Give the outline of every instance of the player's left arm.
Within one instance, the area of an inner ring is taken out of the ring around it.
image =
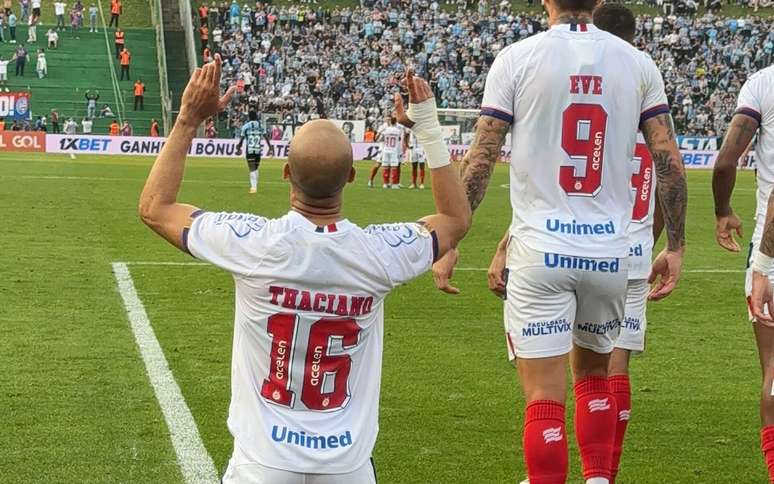
[[[655,300],[665,297],[671,293],[680,278],[685,241],[685,223],[687,203],[687,187],[683,162],[676,140],[673,122],[670,113],[662,113],[649,118],[642,123],[641,129],[653,159],[657,178],[657,200],[661,208],[667,239],[667,248],[655,259],[649,280],[654,283],[660,275],[660,278],[648,297]]]
[[[177,199],[184,172],[185,162],[188,149],[196,133],[197,127],[208,117],[216,114],[224,108],[235,90],[231,88],[224,96],[220,97],[219,86],[222,62],[218,54],[215,61],[195,70],[182,96],[181,109],[174,127],[168,139],[154,163],[139,200],[139,214],[143,222],[178,249],[185,250],[183,238],[184,229],[190,226],[191,215],[198,209],[191,205],[179,203]]]

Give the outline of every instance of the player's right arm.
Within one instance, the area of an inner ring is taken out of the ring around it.
[[[727,250],[734,252],[740,252],[740,246],[733,236],[734,231],[740,238],[742,234],[742,223],[733,210],[730,203],[732,193],[735,185],[738,159],[745,153],[759,126],[759,122],[750,111],[738,110],[732,119],[717,158],[713,171],[712,185],[715,204],[716,226],[715,234],[718,244]],[[740,102],[743,97],[740,93]]]

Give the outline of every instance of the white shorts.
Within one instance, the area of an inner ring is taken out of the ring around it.
[[[647,325],[646,312],[647,297],[649,293],[650,288],[646,279],[632,279],[628,281],[624,314],[624,318],[622,322],[619,336],[614,347],[639,353],[643,352],[645,348],[645,337]]]
[[[384,167],[395,167],[399,166],[399,157],[397,153],[393,151],[384,150],[381,154],[381,162]]]
[[[508,248],[507,265],[509,276],[506,286],[506,298],[504,308],[504,319],[509,358],[542,358],[560,356],[570,352],[574,344],[601,354],[610,353],[613,349],[624,313],[628,266],[626,258],[590,258],[563,256],[539,252],[531,249],[512,237]]]
[[[268,467],[249,460],[235,441],[233,455],[229,461],[227,469],[221,480],[221,484],[376,484],[377,480],[372,458],[358,469],[352,472],[344,474],[304,474]]]
[[[411,153],[411,162],[414,163],[421,164],[425,164],[425,159],[426,159],[424,151],[421,149],[413,149]]]

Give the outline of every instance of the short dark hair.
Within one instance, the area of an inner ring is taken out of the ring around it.
[[[605,3],[596,8],[593,13],[593,22],[595,26],[612,34],[630,43],[633,43],[636,29],[636,22],[632,11],[622,4],[614,3]]]
[[[250,121],[254,121],[258,119],[257,112],[252,110],[248,112],[248,118]]]
[[[554,2],[558,10],[565,12],[592,12],[597,4],[599,0],[555,0]]]

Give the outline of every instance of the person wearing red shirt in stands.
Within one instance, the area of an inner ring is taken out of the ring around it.
[[[122,5],[121,0],[111,0],[111,18],[109,23],[109,27],[112,27],[115,21],[115,27],[118,28],[119,26],[119,17],[122,13]]]
[[[152,137],[159,137],[160,135],[159,126],[158,122],[154,119],[151,120],[150,135]]]
[[[144,99],[145,85],[139,78],[134,85],[134,110],[137,111],[139,106],[140,111],[144,110]]]

